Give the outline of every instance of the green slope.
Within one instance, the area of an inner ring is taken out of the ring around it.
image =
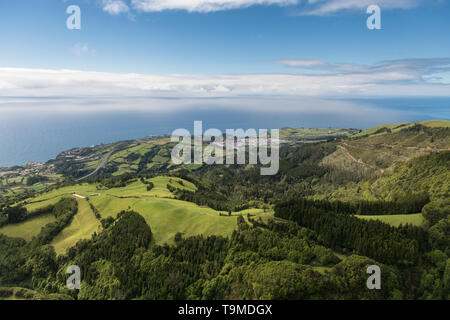
[[[202,234],[206,236],[213,235],[230,236],[237,226],[237,216],[250,214],[267,219],[273,216],[273,212],[260,209],[249,209],[238,212],[233,212],[231,217],[210,208],[199,206],[193,203],[174,199],[174,195],[166,188],[168,184],[174,187],[195,192],[196,188],[191,182],[178,178],[165,176],[160,176],[146,180],[146,182],[152,182],[154,186],[153,190],[147,191],[147,184],[143,184],[140,180],[135,181],[122,188],[116,188],[106,189],[97,184],[89,184],[85,183],[73,186],[63,187],[27,200],[27,208],[35,210],[56,202],[63,197],[76,194],[87,199],[77,198],[79,210],[70,225],[57,235],[51,243],[58,254],[65,253],[67,249],[74,245],[81,239],[87,239],[95,232],[99,231],[101,227],[90,207],[89,203],[93,205],[102,218],[115,217],[120,211],[131,209],[140,213],[151,227],[156,243],[160,244],[167,243],[172,243],[176,233],[180,232],[186,237]],[[25,231],[33,224],[27,224],[27,228],[22,227],[14,229],[14,236],[23,237]],[[34,232],[39,234],[40,228]],[[47,224],[42,221],[41,226]]]
[[[173,199],[173,194],[166,188],[167,184],[193,191],[196,187],[191,183],[183,179],[160,176],[149,180],[153,182],[155,186],[151,191],[146,191],[146,186],[139,181],[133,183],[123,188],[116,188],[105,191],[98,195],[89,197],[89,201],[98,211],[103,219],[110,216],[115,217],[120,211],[130,209],[139,212],[146,220],[153,232],[156,243],[160,244],[173,242],[174,235],[178,232],[183,233],[185,237],[196,235],[216,235],[229,236],[236,228],[236,223],[237,215],[246,215],[249,213],[265,218],[274,214],[271,212],[263,212],[263,210],[253,209],[232,213],[232,217],[224,216],[220,216],[219,212],[210,208],[202,207],[190,202]],[[182,185],[178,183],[182,180]]]
[[[0,229],[0,233],[10,237],[17,237],[22,238],[29,241],[33,238],[31,237],[37,236],[40,232],[42,227],[56,220],[53,214],[48,214],[33,218],[21,223],[7,225],[1,228]]]
[[[133,204],[132,209],[140,213],[145,219],[152,229],[156,243],[172,243],[175,233],[181,232],[185,237],[202,234],[206,236],[213,235],[230,236],[233,231],[236,227],[236,216],[229,217],[221,216],[214,210],[207,208],[203,208],[189,202],[169,199],[144,199]]]
[[[407,123],[387,124],[379,125],[354,135],[353,137],[358,137],[370,135],[375,133],[384,129],[389,129],[393,132],[399,131],[405,128],[411,127],[415,124],[419,124],[428,127],[432,128],[441,127],[443,128],[450,127],[450,121],[446,120],[430,120],[426,121],[411,123]]]
[[[54,247],[57,254],[64,254],[66,250],[76,244],[79,240],[84,239],[88,239],[96,232],[101,232],[101,224],[95,216],[88,203],[86,199],[77,199],[78,205],[78,212],[74,217],[71,223],[65,228],[55,237],[51,243]]]
[[[450,172],[449,168],[450,158],[450,151],[446,151],[415,158],[408,161],[398,163],[392,168],[386,171],[381,175],[368,180],[357,183],[351,183],[334,189],[323,186],[318,186],[315,194],[315,198],[323,198],[346,201],[361,200],[384,200],[391,201],[409,194],[428,194],[431,200],[444,199],[450,197]]]

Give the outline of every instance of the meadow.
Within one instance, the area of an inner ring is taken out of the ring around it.
[[[69,225],[60,233],[55,237],[51,243],[54,247],[57,254],[64,254],[66,250],[75,245],[79,240],[84,239],[89,239],[95,232],[99,233],[102,229],[101,225],[99,221],[95,216],[88,203],[85,199],[77,199],[78,205],[78,211]]]
[[[35,236],[37,236],[40,232],[42,227],[56,220],[52,214],[48,214],[33,218],[21,223],[14,224],[10,224],[0,228],[0,233],[10,237],[19,237],[29,241]]]
[[[27,200],[25,206],[30,212],[56,203],[63,197],[77,195],[85,198],[77,198],[79,209],[72,222],[50,243],[55,247],[56,254],[63,254],[78,241],[82,239],[88,239],[95,233],[101,231],[101,225],[91,208],[90,204],[96,209],[102,218],[115,217],[121,210],[133,210],[141,214],[151,228],[156,244],[173,243],[175,234],[179,232],[185,237],[200,235],[207,236],[211,235],[230,236],[237,226],[237,217],[241,215],[245,217],[249,214],[266,220],[273,216],[273,211],[260,209],[248,209],[238,212],[232,212],[230,217],[227,212],[221,212],[189,202],[175,199],[173,194],[166,188],[168,184],[175,188],[196,191],[195,185],[188,181],[179,178],[163,176],[158,176],[145,181],[153,183],[153,188],[147,192],[147,185],[137,180],[124,187],[107,189],[99,184],[82,183],[77,185],[56,189]],[[41,227],[52,221],[52,216],[43,216],[28,221],[21,224],[4,227],[0,231],[8,235],[20,237],[30,240],[32,236],[38,234]]]
[[[89,201],[98,211],[103,218],[114,217],[122,210],[130,209],[139,212],[150,226],[157,244],[172,243],[176,233],[180,232],[186,237],[202,234],[206,236],[213,235],[230,236],[237,226],[236,222],[237,216],[250,214],[265,217],[273,215],[273,212],[265,212],[260,209],[250,209],[239,212],[233,212],[230,217],[224,212],[220,212],[207,207],[202,207],[190,202],[173,199],[173,194],[166,188],[167,184],[180,189],[186,189],[190,191],[195,191],[196,187],[188,181],[177,178],[160,176],[147,180],[154,184],[154,188],[150,191],[146,191],[146,186],[139,181],[134,182],[123,188],[116,188],[108,190],[95,196],[89,197]]]
[[[389,215],[357,216],[359,218],[370,220],[378,220],[391,225],[395,227],[397,227],[401,224],[403,225],[407,224],[411,224],[415,226],[422,226],[425,220],[424,219],[421,213],[417,214],[397,215]]]

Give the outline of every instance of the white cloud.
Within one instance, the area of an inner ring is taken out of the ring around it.
[[[154,113],[155,119],[164,114],[176,113],[179,117],[187,112],[199,115],[206,115],[212,112],[250,112],[271,114],[296,116],[300,122],[306,123],[310,119],[314,121],[318,119],[330,119],[329,125],[339,123],[339,121],[355,123],[373,126],[380,123],[386,123],[394,121],[405,121],[407,112],[400,112],[393,110],[380,109],[368,103],[326,99],[306,98],[300,99],[292,97],[251,97],[206,99],[194,98],[173,99],[155,98],[98,98],[94,100],[88,97],[78,98],[65,97],[61,98],[0,98],[0,116],[6,116],[10,114],[35,114],[53,116],[60,114],[68,114],[66,115],[93,113],[97,117],[101,114],[114,114],[118,112],[137,112]]]
[[[441,80],[450,75],[450,59],[409,59],[403,60],[386,61],[375,65],[358,65],[344,64],[334,65],[316,60],[289,60],[291,64],[311,68],[318,66],[325,66],[321,73],[309,73],[305,72],[270,74],[175,75],[161,75],[125,74],[68,70],[29,69],[13,68],[0,68],[0,110],[17,106],[30,104],[39,108],[66,105],[77,105],[95,109],[99,103],[120,108],[154,108],[154,101],[171,101],[172,105],[184,106],[190,101],[218,101],[215,99],[248,99],[246,103],[241,104],[240,108],[253,106],[250,101],[261,101],[275,99],[290,100],[290,104],[283,104],[285,108],[295,108],[301,101],[338,99],[405,97],[450,97],[450,83]],[[277,105],[277,109],[282,107],[275,103],[269,106]]]
[[[318,60],[293,59],[277,60],[271,62],[279,63],[288,67],[293,67],[301,70],[320,71],[323,73],[336,74],[340,73],[343,74],[381,73],[389,72],[393,71],[411,75],[419,79],[426,79],[425,75],[434,75],[440,73],[445,73],[450,71],[450,58],[431,58],[427,59],[404,59],[383,61],[377,64],[371,65],[344,63],[332,64]]]
[[[409,9],[414,8],[420,5],[424,0],[308,0],[308,5],[305,6],[305,10],[301,10],[301,14],[312,15],[325,15],[334,13],[339,11],[346,10],[363,10],[367,9],[371,5],[377,4],[383,9]]]
[[[90,52],[89,45],[86,43],[77,43],[71,48],[71,52],[76,55],[79,56],[80,56],[83,54]]]
[[[191,12],[202,12],[202,13],[233,9],[246,8],[255,5],[277,5],[282,6],[298,4],[300,0],[132,0],[131,2],[134,9],[145,12],[154,12],[168,10],[185,10]]]
[[[328,64],[324,62],[319,60],[299,59],[287,59],[283,60],[276,60],[272,61],[275,62],[283,64],[290,67],[296,67],[315,68],[319,68],[326,67]]]
[[[345,10],[359,10],[366,9],[369,5],[378,4],[384,9],[410,9],[416,7],[424,2],[424,0],[131,0],[132,7],[137,11],[148,12],[157,12],[167,10],[184,10],[190,12],[198,12],[205,13],[226,10],[246,8],[255,5],[271,5],[286,6],[293,5],[297,6],[300,14],[305,15],[326,15]],[[435,2],[440,0],[427,0]]]
[[[126,3],[124,1],[120,0],[103,0],[103,11],[104,11],[112,15],[118,15],[123,13],[127,13],[131,10],[130,9]]]

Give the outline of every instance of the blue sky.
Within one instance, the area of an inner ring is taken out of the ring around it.
[[[354,63],[371,64],[384,60],[412,58],[450,57],[450,5],[448,1],[427,1],[413,9],[382,9],[382,30],[367,30],[365,8],[331,12],[326,15],[301,15],[306,5],[255,5],[250,7],[212,12],[189,12],[185,10],[165,10],[158,12],[145,12],[131,9],[131,2],[125,0],[130,12],[115,15],[107,13],[101,8],[105,6],[103,1],[63,1],[59,0],[39,1],[39,5],[33,0],[0,1],[0,35],[2,42],[0,66],[59,69],[64,68],[97,71],[169,74],[285,72],[292,71],[270,61],[284,59],[312,59],[335,63]],[[66,30],[65,21],[68,16],[65,11],[69,4],[79,5],[82,11],[82,30]],[[75,51],[76,46],[87,49],[79,54]]]
[[[169,0],[43,0],[0,1],[0,112],[16,112],[26,110],[36,110],[72,112],[87,111],[95,107],[95,111],[128,108],[133,110],[183,108],[208,105],[212,108],[240,108],[244,105],[250,109],[311,112],[320,109],[323,113],[338,109],[351,115],[356,109],[371,112],[377,109],[369,101],[388,99],[450,99],[450,1],[442,0]],[[369,4],[379,4],[381,8],[382,30],[368,30],[366,9]],[[68,5],[78,5],[81,9],[82,30],[67,30],[66,24]],[[428,117],[447,117],[448,113],[440,107],[439,114],[429,113]],[[427,113],[426,107],[422,107],[422,115]]]

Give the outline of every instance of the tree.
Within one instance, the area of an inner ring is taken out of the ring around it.
[[[7,214],[8,218],[8,223],[16,223],[24,221],[27,217],[27,211],[25,207],[17,206],[15,207],[8,207],[5,212]]]
[[[178,232],[177,232],[174,237],[175,244],[176,243],[177,243],[181,241],[182,239],[182,233]]]
[[[450,215],[450,200],[446,199],[448,200],[444,200],[431,202],[425,206],[422,210],[423,217],[428,221],[430,227],[431,227],[443,219]]]

